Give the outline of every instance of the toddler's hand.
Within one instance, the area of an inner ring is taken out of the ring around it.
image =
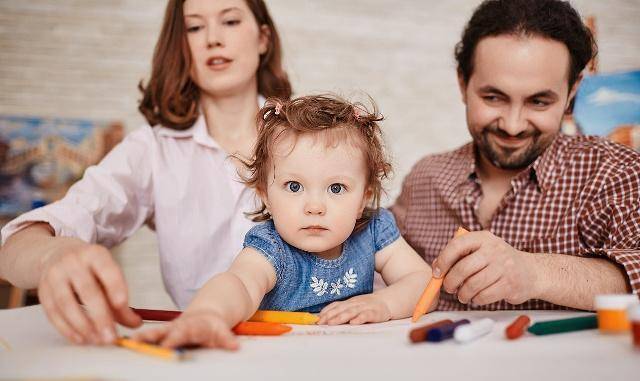
[[[347,323],[354,324],[363,324],[369,322],[384,322],[391,319],[391,313],[385,302],[380,298],[373,294],[355,296],[345,301],[335,302],[327,306],[320,312],[318,324],[334,325]]]
[[[186,312],[172,322],[159,327],[143,331],[134,335],[132,339],[140,340],[152,343],[157,343],[164,347],[200,346],[214,348],[221,348],[229,350],[237,350],[239,346],[238,342],[230,328],[224,320],[218,313],[211,311],[196,311],[192,312]]]

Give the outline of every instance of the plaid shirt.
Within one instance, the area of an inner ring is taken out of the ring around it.
[[[625,270],[634,293],[640,295],[640,154],[628,148],[596,137],[559,135],[546,151],[511,181],[511,189],[501,201],[491,220],[488,230],[517,249],[525,252],[605,257],[617,263]],[[426,157],[416,164],[404,181],[402,192],[392,209],[402,234],[408,243],[431,264],[451,238],[458,227],[463,226],[472,231],[483,230],[474,211],[478,208],[482,195],[480,184],[475,171],[475,152],[474,145],[470,143],[454,151]],[[489,305],[475,307],[462,304],[453,296],[442,290],[438,310],[499,309],[567,309],[541,300],[531,300],[519,305],[512,305],[503,300]]]

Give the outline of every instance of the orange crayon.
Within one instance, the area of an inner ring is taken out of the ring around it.
[[[505,333],[507,338],[511,340],[516,339],[521,336],[522,336],[524,332],[529,325],[530,321],[529,317],[525,315],[521,315],[512,323],[506,328]]]
[[[439,327],[444,325],[453,323],[453,321],[449,319],[445,319],[429,324],[425,326],[416,328],[410,331],[409,336],[411,343],[417,343],[426,341],[426,338],[429,330]]]
[[[441,276],[437,278],[432,276],[430,280],[422,294],[416,306],[412,317],[412,321],[415,322],[423,315],[426,313],[440,291],[444,278],[444,274],[441,274]],[[469,232],[465,229],[460,226],[454,234],[454,238],[462,235]]]
[[[289,326],[278,323],[260,322],[242,322],[233,327],[233,332],[237,335],[267,336],[274,336],[281,335],[288,332],[293,329]]]

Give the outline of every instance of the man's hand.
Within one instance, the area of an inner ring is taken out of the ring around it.
[[[469,233],[452,239],[443,250],[433,264],[435,277],[446,273],[443,284],[445,291],[452,294],[456,293],[460,302],[464,304],[484,305],[504,300],[512,304],[520,304],[535,297],[537,290],[536,264],[532,254],[517,250],[498,237],[487,231],[479,231]]]
[[[383,299],[373,294],[366,294],[353,297],[347,300],[331,303],[322,310],[319,315],[320,320],[316,324],[336,325],[346,323],[355,324],[362,324],[370,322],[384,322],[391,319],[391,312]]]
[[[55,243],[50,246],[44,256],[42,275],[38,285],[38,296],[48,318],[56,328],[61,333],[69,340],[77,344],[104,344],[111,343],[116,339],[115,321],[132,328],[138,326],[143,322],[128,306],[128,296],[124,276],[108,250],[104,246],[88,244],[76,239],[62,238],[55,238]]]

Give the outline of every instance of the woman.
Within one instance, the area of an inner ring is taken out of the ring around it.
[[[256,116],[261,96],[291,97],[291,87],[281,65],[281,52],[277,31],[262,0],[172,0],[168,3],[162,29],[154,54],[151,78],[146,86],[140,85],[143,96],[139,109],[150,123],[126,137],[99,165],[89,168],[62,200],[25,214],[8,224],[2,231],[3,244],[0,254],[0,276],[23,288],[38,287],[38,296],[50,321],[66,338],[75,343],[107,344],[115,340],[115,321],[129,327],[140,326],[141,320],[128,306],[127,288],[122,273],[107,248],[124,240],[145,223],[156,229],[158,238],[163,282],[174,302],[181,308],[187,304],[196,290],[215,273],[225,271],[240,248],[245,232],[252,226],[242,213],[254,209],[256,200],[253,192],[239,183],[234,162],[229,159],[230,154],[248,156],[256,139]]]

